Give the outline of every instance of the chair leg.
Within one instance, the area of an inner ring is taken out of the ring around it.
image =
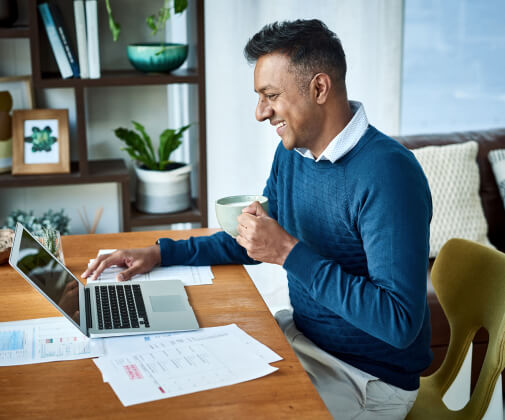
[[[472,354],[473,345],[471,342],[464,361],[455,379],[443,397],[443,401],[448,408],[455,411],[462,409],[466,405],[470,398],[471,382],[471,376]]]
[[[497,381],[494,389],[493,394],[486,412],[482,419],[483,420],[503,420],[503,408],[502,385],[502,379],[501,374]]]

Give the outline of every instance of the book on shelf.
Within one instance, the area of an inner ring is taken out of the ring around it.
[[[62,78],[76,77],[80,77],[79,66],[76,57],[70,44],[70,39],[64,25],[63,17],[59,8],[57,5],[49,3],[43,3],[38,6],[50,43],[52,49],[60,71]],[[70,67],[70,75],[68,70]]]
[[[63,44],[58,34],[48,3],[43,3],[38,6],[39,10],[47,35],[62,78],[69,78],[73,76],[73,72],[65,52]]]
[[[97,0],[86,0],[85,4],[86,22],[88,45],[87,43],[88,53],[89,77],[92,78],[101,78],[98,34]]]
[[[89,78],[88,54],[86,26],[86,18],[85,11],[84,0],[74,0],[74,13],[76,34],[77,44],[78,58],[81,78]]]

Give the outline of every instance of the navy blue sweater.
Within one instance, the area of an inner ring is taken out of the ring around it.
[[[429,247],[429,227],[432,211],[430,190],[423,171],[411,152],[370,125],[365,134],[351,151],[334,163],[304,158],[295,151],[287,151],[279,143],[264,193],[269,199],[269,213],[288,232],[299,240],[285,261],[294,320],[299,330],[321,348],[352,365],[389,383],[407,390],[418,389],[420,373],[431,363],[430,340],[431,336],[430,317],[426,296],[426,281]],[[206,237],[192,238],[185,241],[161,240],[162,265],[204,265],[237,263],[256,264],[235,240],[223,232]]]

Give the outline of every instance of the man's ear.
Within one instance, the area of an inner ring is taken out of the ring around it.
[[[328,98],[331,87],[331,80],[328,74],[324,73],[317,73],[313,78],[310,84],[310,89],[311,93],[315,99],[316,103],[320,104],[324,104]]]

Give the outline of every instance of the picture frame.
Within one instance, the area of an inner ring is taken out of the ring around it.
[[[34,94],[32,81],[32,77],[28,75],[24,76],[0,77],[0,91],[9,91],[12,97],[13,103],[12,110],[30,109],[34,109]]]
[[[13,110],[13,142],[12,175],[18,175],[70,173],[69,136],[68,109],[36,109],[34,110]]]

